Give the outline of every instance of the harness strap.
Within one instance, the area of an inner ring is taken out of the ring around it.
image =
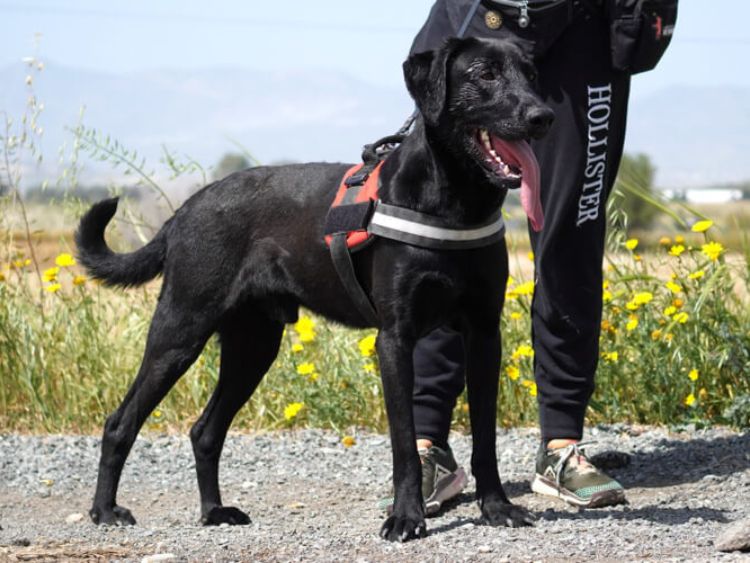
[[[347,293],[357,308],[360,313],[371,325],[378,326],[378,318],[375,310],[369,298],[357,278],[350,252],[347,246],[346,237],[346,233],[337,233],[332,235],[331,241],[329,247],[334,267]]]
[[[377,201],[368,228],[368,233],[422,247],[436,249],[473,249],[489,245],[501,239],[505,233],[505,226],[500,208],[484,223],[460,229],[445,227],[442,219],[406,208],[390,205]]]

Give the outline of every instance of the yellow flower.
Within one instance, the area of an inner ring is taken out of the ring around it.
[[[696,399],[693,393],[691,393],[684,399],[684,404],[689,407],[692,407],[696,401]]]
[[[682,290],[681,286],[672,281],[668,281],[665,285],[671,292],[676,294],[681,292]]]
[[[310,374],[308,378],[310,382],[314,382],[318,380],[319,376],[320,375],[316,372],[311,374]]]
[[[704,255],[712,261],[716,261],[724,251],[724,247],[720,243],[716,242],[710,242],[701,246],[701,250]]]
[[[533,262],[535,256],[533,251],[529,251],[527,257],[528,255],[528,259]]]
[[[676,307],[670,305],[666,308],[663,310],[664,315],[670,317],[676,313],[677,313],[677,311]]]
[[[524,344],[519,346],[518,346],[511,356],[514,361],[518,361],[520,359],[524,357],[533,357],[534,351],[532,347],[528,345]]]
[[[606,353],[603,354],[604,359],[610,362],[614,363],[618,361],[619,359],[619,354],[616,350],[612,352]]]
[[[303,315],[299,319],[294,325],[295,332],[297,332],[301,342],[305,343],[315,341],[315,323],[309,316]]]
[[[534,282],[530,281],[521,284],[516,287],[513,291],[516,295],[522,296],[527,295],[532,295],[534,292]]]
[[[699,376],[699,372],[697,369],[693,369],[689,372],[688,376],[690,380],[694,382],[698,380]]]
[[[714,225],[713,221],[709,220],[704,220],[696,222],[691,229],[693,232],[700,233],[706,232],[708,230]]]
[[[161,410],[157,409],[155,409],[152,413],[152,417],[155,419],[159,419],[163,417],[163,413]]]
[[[45,290],[51,293],[55,293],[61,289],[62,287],[60,283],[55,283],[46,287]]]
[[[642,256],[639,254],[635,254],[634,253],[633,258],[636,262],[641,262],[642,260]]]
[[[667,333],[664,337],[664,339],[668,342],[672,342],[674,335],[671,333]]]
[[[529,392],[530,396],[535,397],[537,396],[538,392],[536,383],[531,383],[533,384],[529,386]]]
[[[633,302],[639,305],[644,305],[648,303],[653,300],[653,294],[649,292],[642,292],[636,294],[633,299]]]
[[[681,324],[685,324],[688,320],[689,316],[686,312],[682,312],[675,315],[674,315],[673,319]]]
[[[76,286],[80,286],[85,284],[87,280],[86,276],[82,275],[76,275],[73,280],[73,284]]]
[[[363,365],[364,372],[373,373],[376,371],[376,366],[373,362],[369,362]]]
[[[74,266],[76,262],[73,256],[68,253],[62,253],[56,257],[55,262],[57,266],[63,267],[67,267]]]
[[[625,246],[628,250],[632,250],[631,251],[636,249],[639,243],[639,240],[635,238],[631,239],[630,239],[625,242]]]
[[[634,311],[639,310],[640,306],[637,302],[633,301],[631,301],[626,304],[626,308],[630,311]]]
[[[297,370],[296,370],[299,375],[309,375],[315,372],[315,364],[308,362],[301,364],[297,366]]]
[[[656,330],[652,331],[651,336],[652,340],[656,341],[660,339],[662,335],[662,331],[659,329],[654,329]]]
[[[376,337],[375,335],[369,335],[359,340],[358,345],[361,355],[365,357],[371,357],[375,353]]]
[[[356,445],[356,440],[353,436],[347,435],[342,438],[342,444],[343,444],[345,448],[349,448],[355,445]]]
[[[683,236],[682,235],[679,235],[675,236],[675,243],[678,244],[684,244],[685,240]]]
[[[510,318],[513,320],[519,320],[521,319],[523,315],[519,312],[513,312],[510,314]]]
[[[634,315],[630,315],[628,322],[626,325],[626,330],[630,332],[631,331],[635,330],[638,326],[639,322],[638,317]]]
[[[609,280],[604,280],[602,284],[602,288],[604,289],[608,289],[610,285],[610,284]]]
[[[51,282],[56,281],[58,275],[60,271],[60,267],[53,267],[48,269],[43,272],[43,278],[45,282]]]
[[[287,421],[290,421],[297,417],[297,416],[304,406],[304,403],[299,402],[295,402],[287,405],[284,410],[284,416]]]
[[[692,273],[688,275],[688,278],[692,280],[697,280],[702,279],[705,275],[705,271],[703,270],[699,270],[697,271]]]
[[[699,396],[701,400],[706,400],[708,396],[708,393],[706,389],[705,388],[701,388],[699,392]]]
[[[685,247],[683,245],[679,244],[680,245],[675,245],[670,248],[669,253],[669,254],[673,256],[678,257],[685,251]]]
[[[603,292],[602,296],[603,302],[608,302],[612,300],[613,298],[613,294],[607,289],[606,288]]]
[[[672,243],[671,239],[669,237],[663,236],[665,237],[661,237],[659,241],[659,244],[663,246],[670,246]]]
[[[684,302],[682,299],[676,298],[672,301],[672,305],[678,309],[684,306]]]
[[[295,353],[298,353],[303,351],[304,350],[304,346],[302,344],[298,343],[294,343],[291,347],[291,351]]]
[[[515,366],[510,365],[506,367],[506,373],[509,378],[514,381],[518,380],[520,376],[520,370]]]

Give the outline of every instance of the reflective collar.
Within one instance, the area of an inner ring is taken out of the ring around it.
[[[505,233],[505,226],[500,208],[484,223],[458,229],[444,226],[444,219],[405,208],[386,204],[378,199],[367,229],[368,233],[422,247],[438,249],[471,249],[490,245],[502,239]]]

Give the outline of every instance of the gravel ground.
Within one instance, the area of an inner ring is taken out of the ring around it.
[[[615,450],[632,454],[629,466],[611,471],[628,489],[629,506],[579,512],[556,500],[530,494],[528,485],[539,434],[532,430],[500,431],[498,445],[501,473],[510,496],[540,516],[536,527],[523,529],[490,528],[481,524],[473,497],[473,482],[459,499],[428,521],[429,538],[400,545],[381,541],[377,535],[383,516],[376,507],[376,500],[389,492],[390,454],[387,437],[369,434],[358,435],[356,445],[346,450],[336,435],[318,430],[230,436],[224,451],[221,476],[225,503],[243,508],[254,521],[247,527],[204,528],[199,525],[197,489],[190,443],[185,437],[148,435],[136,442],[123,475],[118,502],[132,510],[139,524],[134,527],[95,527],[86,516],[94,487],[99,448],[97,437],[0,435],[0,560],[116,560],[139,561],[148,556],[172,554],[175,560],[423,561],[578,561],[583,560],[744,561],[748,555],[718,553],[712,544],[716,534],[733,521],[750,515],[750,436],[719,430],[680,432],[619,426],[593,428],[587,438],[599,441],[589,453]],[[471,439],[456,435],[451,440],[459,462],[468,463]]]

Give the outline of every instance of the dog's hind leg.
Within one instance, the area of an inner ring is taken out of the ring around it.
[[[135,520],[129,510],[116,504],[116,496],[123,465],[144,421],[176,382],[197,358],[213,330],[213,321],[203,313],[182,309],[174,305],[170,297],[166,296],[160,300],[151,323],[143,360],[138,375],[118,409],[107,419],[104,430],[95,498],[89,515],[96,524],[135,524]]]
[[[198,482],[201,499],[201,518],[204,525],[218,525],[224,523],[235,525],[250,524],[250,518],[238,508],[222,506],[218,476],[219,460],[229,426],[236,414],[249,398],[276,357],[283,332],[283,323],[269,319],[263,314],[254,310],[245,310],[223,323],[219,329],[221,344],[221,358],[219,382],[205,410],[191,430],[191,439],[195,456]]]
[[[502,525],[512,527],[527,526],[533,523],[533,516],[522,507],[512,504],[503,489],[498,470],[496,451],[496,422],[498,387],[501,347],[499,329],[499,318],[494,317],[481,323],[472,323],[472,329],[465,332],[467,367],[466,377],[473,444],[471,464],[473,474],[477,482],[476,495],[484,519],[491,525]]]

